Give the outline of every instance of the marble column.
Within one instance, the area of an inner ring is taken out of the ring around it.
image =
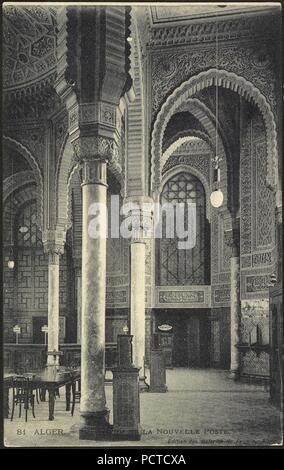
[[[75,269],[75,281],[76,297],[76,301],[77,321],[77,344],[81,344],[81,315],[82,297],[81,290],[82,280],[81,265],[80,267],[76,266]]]
[[[81,355],[81,404],[80,408],[83,422],[79,432],[80,439],[103,440],[109,440],[110,426],[108,422],[108,412],[106,404],[104,384],[105,366],[105,314],[106,292],[106,235],[103,230],[106,225],[107,217],[106,211],[107,203],[107,166],[106,161],[98,159],[90,159],[82,162],[82,210],[83,214],[82,225],[82,306]],[[95,207],[95,204],[100,204],[100,207]]]
[[[137,239],[133,239],[131,243],[131,293],[130,291],[131,299],[131,333],[133,336],[133,362],[136,368],[140,368],[139,373],[140,385],[143,389],[143,383],[145,383],[144,365],[145,355],[145,243],[139,236]]]
[[[49,249],[48,254],[48,348],[47,365],[59,365],[59,257],[62,252],[58,250]]]
[[[237,248],[233,246],[230,264],[231,290],[230,300],[231,314],[231,353],[230,374],[231,378],[238,379],[240,371],[240,352],[236,346],[240,341],[240,317],[241,313],[240,302],[240,261],[239,254]]]
[[[139,379],[140,391],[145,391],[149,389],[149,385],[146,382],[145,372],[146,340],[146,300],[145,296],[146,276],[146,243],[153,237],[153,203],[152,199],[144,197],[129,198],[128,202],[133,203],[133,208],[131,212],[132,216],[131,247],[131,257],[130,264],[131,268],[130,277],[130,317],[131,333],[133,336],[133,360],[135,367],[139,368]]]

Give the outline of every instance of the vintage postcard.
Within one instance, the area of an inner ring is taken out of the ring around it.
[[[282,107],[281,4],[277,2],[191,3],[7,2],[2,5],[2,95],[3,321],[3,445],[7,448],[43,447],[152,448],[152,461],[141,462],[178,464],[174,451],[169,453],[167,462],[161,461],[154,449],[282,447],[283,377],[281,115]],[[118,460],[103,452],[97,464],[118,464],[127,467],[139,460]]]

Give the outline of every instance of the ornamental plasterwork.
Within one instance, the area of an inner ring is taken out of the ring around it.
[[[161,52],[152,54],[152,112],[155,114],[166,96],[184,81],[200,72],[216,65],[216,57],[215,44],[205,46],[201,49],[190,50],[186,49],[173,52]],[[274,65],[272,61],[271,54],[268,50],[264,50],[261,57],[258,46],[244,46],[239,44],[234,46],[229,46],[220,45],[219,50],[219,59],[218,68],[233,72],[242,76],[253,83],[262,92],[269,102],[274,111],[276,106],[275,90],[274,86],[275,80]]]
[[[271,15],[268,19],[260,16],[256,17],[242,16],[241,18],[220,20],[212,22],[208,21],[199,23],[187,21],[186,24],[173,25],[169,25],[161,27],[154,27],[150,29],[151,21],[149,13],[146,8],[146,17],[148,21],[148,42],[152,47],[169,46],[174,46],[186,44],[205,44],[216,40],[217,25],[218,27],[218,36],[220,40],[230,41],[235,40],[244,40],[254,38],[268,38],[271,40],[274,32],[279,28],[279,17]],[[279,6],[275,12],[279,14]],[[192,18],[191,14],[188,19]]]
[[[33,171],[34,177],[37,187],[38,211],[38,215],[39,225],[43,227],[43,173],[38,163],[38,161],[30,151],[21,143],[15,140],[9,136],[3,136],[3,144],[9,146],[12,150],[15,149],[19,153],[26,159]]]
[[[207,179],[209,183],[210,180],[210,162],[211,150],[208,144],[199,139],[186,142],[179,146],[172,154],[165,163],[162,169],[162,174],[174,167],[178,165],[189,165],[199,170]]]
[[[29,170],[25,170],[15,173],[15,174],[8,177],[3,181],[3,203],[10,195],[10,194],[19,188],[24,185],[26,185],[29,183],[34,183],[35,179],[33,171]]]
[[[4,51],[3,84],[4,89],[10,91],[16,88],[24,87],[34,81],[44,79],[48,75],[54,72],[56,65],[56,16],[55,9],[44,6],[21,6],[5,5],[3,11],[3,39]]]
[[[110,160],[114,159],[116,161],[118,157],[118,151],[117,146],[114,140],[109,138],[93,136],[89,137],[80,138],[73,142],[73,147],[75,155],[77,161],[87,160],[96,158],[100,158]]]
[[[45,154],[46,150],[45,145],[45,130],[43,126],[38,124],[24,124],[19,127],[11,127],[7,128],[5,132],[9,137],[11,141],[17,142],[20,146],[24,146],[33,156],[41,170],[43,173]]]
[[[198,74],[185,81],[171,93],[163,104],[154,122],[151,141],[152,171],[152,188],[159,184],[160,172],[160,162],[162,150],[162,141],[165,129],[170,119],[183,102],[185,102],[199,91],[207,88],[216,84],[232,90],[254,102],[259,109],[265,122],[265,126],[267,143],[267,151],[270,156],[267,167],[266,184],[273,190],[277,189],[278,179],[277,173],[278,163],[276,123],[270,106],[265,97],[253,84],[244,78],[226,70],[216,69],[209,69]]]
[[[191,307],[199,308],[210,307],[211,305],[211,287],[206,285],[200,286],[186,286],[186,288],[169,286],[165,287],[160,286],[156,286],[155,299],[155,305],[159,307],[180,308],[181,305],[187,305]]]

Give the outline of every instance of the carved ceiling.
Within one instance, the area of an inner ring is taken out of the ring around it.
[[[160,26],[179,24],[189,21],[220,16],[234,15],[242,13],[255,12],[255,11],[264,10],[271,7],[271,5],[254,5],[251,3],[246,5],[244,4],[224,4],[224,3],[209,5],[211,4],[193,3],[188,3],[188,5],[162,6],[149,6],[152,26]]]
[[[176,136],[189,131],[201,131],[206,133],[205,129],[199,121],[191,114],[187,111],[183,111],[174,114],[167,125],[163,138],[163,143],[162,147],[164,152],[169,146],[176,138]]]
[[[8,5],[3,8],[3,86],[4,90],[12,90],[23,87],[36,81],[45,78],[55,70],[56,62],[56,40],[55,33],[56,29],[55,8],[51,8],[46,6],[18,6]]]

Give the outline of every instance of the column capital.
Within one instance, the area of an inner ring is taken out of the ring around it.
[[[64,252],[64,246],[46,245],[44,245],[44,252],[48,254],[48,264],[51,265],[59,265],[59,258]]]
[[[44,252],[48,254],[49,256],[49,264],[57,264],[57,258],[64,253],[65,237],[65,233],[56,231],[54,230],[47,230],[43,232],[42,236]]]
[[[282,225],[282,212],[283,208],[282,210],[282,205],[278,204],[280,205],[277,205],[275,211],[276,219],[276,223]]]
[[[136,243],[145,243],[147,239],[151,238],[153,230],[153,226],[154,204],[152,199],[148,197],[144,196],[139,196],[137,197],[130,197],[125,199],[124,202],[125,204],[129,205],[129,209],[130,217],[128,216],[130,223],[130,229],[132,233],[131,242]]]
[[[91,184],[95,184],[102,185],[107,187],[107,160],[97,158],[95,159],[86,160],[82,161],[80,171],[81,182],[81,186]]]
[[[282,196],[282,190],[280,189],[279,188],[276,192],[275,199],[276,205],[276,209],[278,209],[282,210],[282,205],[283,201]]]
[[[119,158],[118,151],[118,147],[114,139],[112,138],[101,136],[79,136],[72,141],[75,157],[75,161],[81,163],[83,162],[97,160],[106,162],[106,161],[110,162]]]

